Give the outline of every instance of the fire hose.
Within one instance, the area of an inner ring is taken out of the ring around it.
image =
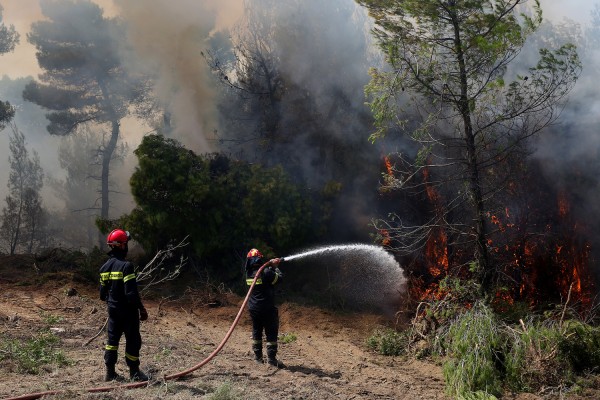
[[[210,361],[221,351],[233,332],[239,320],[246,305],[258,278],[263,269],[270,264],[270,261],[261,266],[257,271],[244,300],[230,328],[220,343],[213,352],[208,355],[203,361],[183,371],[169,375],[165,375],[163,378],[164,381],[173,380],[185,376],[202,367]],[[151,385],[151,382],[133,382],[133,383],[111,386],[104,386],[85,389],[85,391],[89,393],[106,392],[117,389],[129,389],[138,388]],[[4,400],[27,400],[38,399],[44,396],[60,394],[65,390],[51,390],[47,391],[27,394],[16,397],[5,398]],[[283,257],[279,260],[283,261]]]

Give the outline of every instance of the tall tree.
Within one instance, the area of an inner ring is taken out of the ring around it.
[[[60,211],[60,224],[63,228],[60,237],[72,246],[86,248],[92,248],[97,239],[97,229],[95,223],[100,207],[100,188],[102,164],[102,154],[101,149],[104,138],[102,133],[95,129],[86,126],[81,129],[77,136],[70,136],[63,138],[58,150],[58,159],[61,167],[65,173],[64,179],[50,179],[50,185],[55,191],[57,197],[63,201],[64,209]],[[120,162],[127,152],[127,147],[123,144],[117,146],[113,158],[113,170],[115,167],[115,161]]]
[[[13,51],[19,40],[19,35],[16,31],[13,25],[7,26],[2,22],[3,18],[3,9],[0,4],[0,55]],[[14,116],[14,109],[7,101],[0,101],[0,129],[3,129],[6,125]]]
[[[224,40],[215,41],[209,59],[216,73],[227,86],[219,103],[222,131],[217,134],[223,149],[243,159],[268,165],[282,165],[296,182],[304,182],[317,191],[337,198],[338,204],[331,209],[331,228],[338,240],[368,240],[366,222],[372,218],[375,190],[364,190],[377,186],[380,152],[373,146],[368,146],[364,133],[372,124],[371,116],[362,99],[363,88],[368,81],[368,55],[370,38],[365,26],[368,22],[366,12],[351,0],[266,0],[261,2],[245,1],[245,14],[229,35],[231,53]],[[354,210],[348,219],[348,209]]]
[[[37,152],[35,152],[30,156],[26,146],[25,135],[14,126],[9,144],[10,154],[9,158],[10,168],[9,180],[7,185],[9,189],[9,195],[5,198],[6,204],[2,211],[2,223],[1,227],[8,244],[9,254],[14,254],[18,247],[22,245],[31,253],[34,242],[38,236],[42,225],[44,213],[41,204],[40,192],[43,182],[43,173]]]
[[[582,69],[574,45],[566,44],[554,51],[541,49],[538,65],[520,70],[511,67],[528,37],[541,23],[541,8],[537,0],[531,9],[523,9],[524,0],[356,0],[369,10],[377,25],[373,32],[389,64],[389,70],[374,70],[367,90],[377,129],[371,139],[376,139],[391,130],[400,129],[416,144],[416,152],[401,155],[394,174],[388,181],[389,186],[405,190],[420,190],[428,194],[434,206],[429,220],[416,226],[406,223],[406,216],[396,215],[396,221],[384,221],[381,227],[388,229],[396,240],[398,249],[413,251],[423,246],[434,232],[443,229],[448,236],[448,246],[458,246],[476,258],[482,291],[488,294],[496,278],[496,269],[487,247],[490,233],[488,212],[494,213],[494,198],[506,188],[505,184],[516,176],[523,155],[528,153],[527,140],[556,120],[560,108]],[[412,106],[413,116],[409,119],[402,105]],[[519,15],[518,10],[528,11]]]
[[[242,248],[253,245],[274,248],[280,251],[304,245],[316,236],[309,198],[306,191],[292,183],[281,167],[269,168],[256,164],[232,160],[222,154],[197,155],[183,147],[179,142],[159,135],[146,135],[135,152],[139,165],[131,178],[132,192],[136,201],[136,207],[129,215],[123,216],[120,222],[129,227],[135,240],[149,252],[174,244],[189,236],[191,246],[196,256],[226,265],[223,259],[230,257]]]
[[[131,105],[141,98],[143,85],[127,74],[119,55],[119,44],[124,36],[124,28],[118,20],[104,17],[102,8],[88,0],[40,0],[42,12],[47,19],[33,24],[27,40],[37,48],[36,58],[44,73],[40,75],[40,82],[32,82],[25,88],[23,95],[25,99],[36,103],[50,111],[47,115],[49,122],[47,129],[52,135],[68,135],[74,133],[83,124],[92,123],[110,126],[110,139],[102,146],[101,197],[101,217],[107,219],[109,214],[109,168],[121,133],[121,120],[129,114]]]

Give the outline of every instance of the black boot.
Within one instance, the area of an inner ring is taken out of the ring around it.
[[[276,342],[267,342],[267,347],[266,345],[267,352],[267,356],[268,360],[267,363],[272,366],[274,366],[278,368],[285,368],[285,365],[280,361],[276,358],[277,352],[278,347]]]
[[[260,340],[256,340],[253,342],[252,349],[255,357],[255,361],[262,364],[264,362],[263,358],[262,345],[262,341]]]
[[[138,368],[130,368],[130,379],[134,381],[141,382],[145,382],[149,380],[149,377],[145,374]]]
[[[112,365],[106,364],[106,368],[105,381],[107,382],[115,380],[119,381],[123,380],[122,376],[118,375],[115,370],[115,366],[113,363]]]

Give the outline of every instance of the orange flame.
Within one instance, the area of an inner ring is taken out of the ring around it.
[[[384,156],[384,160],[386,169],[388,175],[392,177],[394,176],[394,173],[391,161],[389,157],[390,156]]]

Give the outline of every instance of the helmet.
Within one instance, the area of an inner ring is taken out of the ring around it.
[[[121,229],[116,229],[112,231],[108,234],[107,240],[107,244],[110,246],[126,244],[130,239],[130,235],[128,231],[125,231]]]
[[[263,256],[260,252],[260,251],[254,248],[250,250],[247,255],[247,258],[257,257],[262,258]]]

